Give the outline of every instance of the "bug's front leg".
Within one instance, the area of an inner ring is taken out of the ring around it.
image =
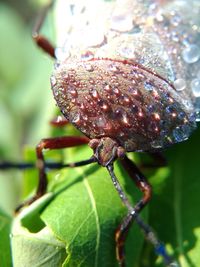
[[[133,162],[125,156],[125,158],[121,160],[122,165],[132,179],[135,183],[138,188],[143,192],[143,196],[141,200],[138,201],[134,207],[134,208],[129,209],[128,213],[127,215],[119,226],[116,231],[115,237],[116,243],[116,250],[117,256],[120,266],[120,267],[124,267],[125,265],[124,254],[125,256],[124,248],[125,240],[132,223],[137,216],[145,206],[150,200],[151,199],[152,191],[150,184],[149,184],[144,176]]]
[[[43,153],[45,149],[51,149],[49,150],[67,148],[76,146],[86,144],[88,143],[89,139],[85,137],[75,136],[62,136],[64,137],[59,137],[42,139],[37,146],[36,149],[37,160],[36,165],[39,171],[39,179],[38,186],[36,192],[36,194],[30,199],[24,202],[16,208],[16,212],[17,212],[23,207],[30,204],[42,196],[46,193],[47,185],[47,179],[46,170],[45,172],[46,166],[45,161]],[[95,160],[92,158],[78,162],[66,164],[56,164],[56,165],[58,169],[64,167],[74,167],[86,165],[91,163],[94,162],[94,161]],[[55,167],[54,165],[53,168]]]
[[[164,261],[167,266],[174,266],[178,267],[179,265],[175,262],[173,262],[171,258],[166,251],[165,247],[161,241],[159,240],[150,226],[143,222],[139,215],[141,211],[151,199],[152,191],[151,187],[144,176],[137,167],[130,159],[125,156],[121,161],[122,165],[132,179],[135,183],[138,188],[142,191],[143,195],[142,199],[138,201],[133,208],[122,189],[114,173],[112,164],[108,165],[107,168],[109,172],[112,179],[114,185],[118,193],[124,204],[128,208],[128,213],[121,223],[118,227],[115,233],[116,247],[116,253],[118,262],[120,267],[125,267],[125,251],[124,247],[126,238],[133,221],[137,221],[136,222],[144,233],[147,240],[154,246],[156,253],[162,257]]]

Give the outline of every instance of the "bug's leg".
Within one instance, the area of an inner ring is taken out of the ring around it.
[[[32,35],[33,39],[38,46],[43,49],[46,53],[50,55],[51,57],[56,58],[55,55],[55,47],[51,44],[49,40],[41,34],[40,35],[40,31],[46,16],[48,11],[52,6],[53,5],[53,1],[50,1],[42,10],[38,17],[34,27],[33,30]]]
[[[45,194],[47,187],[47,176],[45,170],[46,166],[53,169],[58,168],[58,169],[64,167],[74,167],[86,165],[91,163],[95,161],[93,157],[87,160],[85,160],[78,162],[66,164],[61,164],[57,163],[53,164],[45,164],[45,161],[43,153],[44,150],[47,149],[53,150],[54,149],[60,149],[72,147],[80,145],[87,144],[89,141],[89,139],[85,137],[76,136],[66,136],[62,137],[50,138],[43,139],[40,141],[36,148],[37,162],[36,164],[39,171],[39,180],[37,190],[35,195],[30,199],[29,199],[17,207],[16,211],[19,211],[23,206],[31,204],[33,202],[40,197]]]
[[[157,153],[149,153],[153,159],[155,163],[156,164],[158,164],[155,166],[162,167],[163,167],[167,165],[167,160],[164,154],[160,152],[155,152]]]
[[[141,200],[137,202],[133,209],[124,194],[123,191],[119,190],[119,186],[117,184],[116,188],[119,193],[122,200],[128,209],[128,215],[124,219],[117,229],[115,234],[116,242],[116,248],[117,256],[120,266],[121,267],[125,267],[124,254],[124,245],[126,237],[133,221],[135,220],[142,230],[144,232],[145,236],[151,243],[154,247],[157,254],[162,256],[164,261],[167,266],[175,266],[179,267],[177,263],[172,261],[171,257],[166,253],[165,247],[162,243],[156,236],[154,232],[149,225],[145,224],[139,215],[140,211],[144,208],[151,198],[151,194],[152,192],[151,187],[144,176],[137,167],[130,159],[125,156],[121,161],[122,165],[132,179],[135,183],[138,188],[143,192],[143,196]]]
[[[157,152],[155,153],[148,153],[151,157],[152,161],[148,163],[143,163],[139,164],[138,168],[144,170],[149,169],[163,167],[167,166],[167,161],[164,155],[162,154],[164,153]]]
[[[137,167],[125,156],[125,158],[121,160],[123,166],[139,188],[143,193],[143,198],[139,201],[136,204],[134,208],[131,205],[124,193],[113,171],[113,165],[107,166],[107,168],[111,176],[113,183],[115,186],[123,202],[128,209],[128,213],[127,215],[117,229],[115,234],[116,246],[116,251],[117,257],[120,267],[124,267],[125,265],[124,254],[124,246],[126,238],[126,237],[131,226],[133,221],[144,207],[149,201],[151,197],[151,187]]]
[[[139,213],[150,200],[152,191],[151,192],[151,187],[144,176],[143,175],[134,163],[125,156],[125,158],[121,160],[121,163],[124,168],[128,173],[131,178],[135,183],[138,188],[143,192],[143,196],[141,200],[136,204],[132,211],[129,208],[129,212],[117,229],[116,232],[115,239],[116,237],[116,245],[117,255],[119,262],[122,262],[121,266],[124,266],[124,245],[126,237],[133,221],[137,216]]]
[[[43,195],[46,191],[47,183],[47,179],[45,171],[45,164],[43,152],[44,149],[49,149],[51,150],[56,149],[60,149],[72,147],[88,143],[88,138],[82,137],[75,137],[66,136],[62,137],[50,138],[42,139],[36,148],[37,162],[37,166],[39,170],[39,182],[36,194],[36,196],[34,197],[38,198]],[[72,166],[76,166],[73,163]]]
[[[50,125],[56,127],[62,127],[68,125],[66,124],[70,124],[69,123],[66,118],[60,115],[58,115],[58,116],[50,121]]]

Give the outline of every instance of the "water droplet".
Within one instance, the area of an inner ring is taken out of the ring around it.
[[[156,141],[151,142],[151,146],[154,148],[159,149],[157,148],[162,148],[163,144],[163,142],[159,140],[154,140]]]
[[[139,109],[138,107],[139,106],[133,105],[131,109],[131,110],[133,113],[137,113]]]
[[[86,26],[86,28],[84,32],[83,31],[84,39],[80,39],[83,40],[83,43],[85,47],[95,47],[100,46],[106,43],[106,38],[103,29],[100,29],[100,27],[98,27],[98,32],[95,26],[94,27]]]
[[[128,96],[124,96],[123,99],[125,104],[129,104],[130,102],[130,98]]]
[[[171,35],[171,38],[174,42],[178,42],[179,40],[179,36],[177,32],[176,31],[172,31],[170,35]]]
[[[178,117],[180,120],[184,120],[186,118],[186,114],[184,112],[180,112],[178,115]]]
[[[150,118],[148,125],[148,130],[150,130],[152,132],[158,132],[159,131],[158,124],[156,121],[152,121]]]
[[[62,116],[59,115],[56,119],[56,121],[57,123],[62,122],[63,119]]]
[[[194,96],[196,97],[200,97],[200,79],[195,78],[197,79],[192,80],[191,84],[191,88]]]
[[[155,108],[156,110],[155,106],[151,105],[150,104],[147,108],[147,111],[151,113],[155,112]]]
[[[124,109],[118,108],[115,110],[115,114],[118,116],[122,116],[123,110]]]
[[[95,84],[95,80],[91,78],[90,77],[89,82],[90,84],[94,85]]]
[[[200,122],[200,109],[196,110],[196,121],[199,122]]]
[[[82,102],[80,105],[80,109],[83,110],[85,110],[85,106]]]
[[[186,110],[190,110],[194,107],[193,106],[190,100],[183,100],[182,102],[184,105],[186,109]]]
[[[105,111],[109,110],[108,109],[108,105],[104,103],[102,106],[102,109]]]
[[[157,90],[153,90],[153,95],[156,100],[159,100],[160,96],[159,98],[159,94]]]
[[[195,122],[197,118],[197,115],[195,111],[193,114],[192,112],[189,116],[189,121],[191,122]]]
[[[106,123],[106,122],[105,118],[101,117],[99,117],[98,121],[96,123],[98,127],[103,127],[101,128],[105,127]]]
[[[142,118],[144,114],[143,115],[142,111],[139,111],[138,115],[141,119]]]
[[[171,114],[174,119],[177,115],[177,114],[178,113],[174,112]]]
[[[160,120],[160,115],[158,113],[154,113],[154,117],[156,120]]]
[[[94,67],[90,64],[85,64],[85,69],[89,72],[93,72],[94,71]]]
[[[174,14],[174,15],[171,20],[171,22],[174,26],[178,26],[180,24],[181,20],[181,16],[177,14]]]
[[[189,136],[191,131],[189,126],[187,125],[182,125],[184,126],[179,126],[174,129],[173,132],[173,136],[176,142],[181,142],[188,139]]]
[[[166,112],[171,114],[175,112],[176,111],[176,107],[175,109],[174,105],[170,105],[165,108]]]
[[[73,119],[72,118],[72,123],[76,123],[80,122],[80,114],[78,113],[76,114],[75,115]]]
[[[57,60],[62,61],[63,61],[69,58],[70,56],[70,48],[69,46],[65,46],[63,47],[57,47],[55,50],[55,55]]]
[[[86,115],[84,115],[82,116],[83,120],[87,121],[88,120],[88,116]]]
[[[200,57],[200,49],[197,45],[193,44],[192,44],[188,46],[182,51],[182,56],[185,62],[189,64],[194,63],[198,61]]]
[[[90,51],[86,51],[85,53],[81,54],[81,59],[84,60],[90,60],[94,58],[94,54]]]
[[[61,65],[60,62],[56,62],[54,65],[54,67],[56,70],[59,69],[60,65]]]
[[[91,91],[90,89],[90,92],[93,98],[97,99],[98,97],[99,99],[99,95],[96,89],[92,89]]]
[[[52,87],[53,86],[55,86],[57,82],[55,76],[52,75],[50,79]]]
[[[69,93],[74,97],[77,97],[78,95],[77,90],[75,88],[71,87],[72,88],[68,88]]]
[[[123,57],[130,59],[134,58],[134,49],[130,47],[123,47],[119,50],[119,54]]]
[[[112,88],[108,83],[106,86],[105,84],[104,90],[107,90],[105,91],[111,92]]]
[[[145,83],[144,81],[144,87],[147,91],[151,91],[155,88],[154,87],[151,83],[146,81]]]
[[[120,68],[115,64],[113,63],[109,65],[109,70],[113,72],[118,73],[120,72]]]
[[[124,111],[122,114],[122,122],[126,125],[130,124],[129,123],[128,117],[126,113]]]
[[[160,12],[158,12],[155,17],[155,19],[159,22],[163,22],[164,21],[164,17],[162,13]]]
[[[113,91],[116,95],[120,95],[118,94],[120,93],[118,88],[114,88]]]
[[[117,15],[116,17],[116,15],[111,18],[111,29],[114,30],[118,31],[123,32],[131,31],[133,27],[133,20],[131,15],[130,15],[124,14],[126,15]]]
[[[181,91],[185,89],[186,87],[186,81],[183,79],[178,79],[174,81],[174,86],[177,91]]]
[[[138,94],[138,90],[133,87],[129,87],[128,91],[132,94],[135,95],[137,95]]]

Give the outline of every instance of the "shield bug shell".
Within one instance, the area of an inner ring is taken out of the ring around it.
[[[199,81],[200,51],[198,35],[200,22],[199,15],[200,6],[199,1],[161,1],[124,1],[96,1],[95,5],[86,1],[78,1],[68,6],[68,19],[69,23],[65,33],[67,37],[65,45],[62,49],[66,53],[60,53],[61,49],[57,50],[58,61],[51,80],[54,97],[64,116],[86,135],[90,138],[100,138],[106,136],[116,140],[127,151],[153,151],[187,139],[195,127],[199,109],[200,79]],[[186,15],[186,10],[192,5],[194,12]],[[104,17],[100,14],[106,10]]]

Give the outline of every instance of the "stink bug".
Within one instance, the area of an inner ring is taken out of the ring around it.
[[[185,16],[188,5],[187,1],[124,1],[96,1],[95,5],[89,1],[71,1],[66,11],[69,23],[66,30],[66,41],[62,48],[55,49],[47,39],[40,34],[40,30],[45,14],[49,7],[45,8],[40,19],[33,32],[33,37],[37,44],[51,56],[56,59],[55,69],[51,77],[51,87],[57,104],[66,119],[85,135],[80,137],[64,137],[43,139],[36,148],[37,164],[39,171],[39,184],[35,196],[22,205],[30,204],[45,194],[47,185],[47,181],[43,151],[45,149],[57,149],[87,144],[93,149],[93,155],[88,159],[64,166],[73,167],[96,163],[106,168],[119,195],[128,212],[117,229],[115,235],[117,259],[120,267],[125,266],[124,241],[134,219],[144,231],[147,237],[163,257],[166,264],[170,266],[178,266],[167,255],[164,247],[156,237],[150,228],[141,221],[139,214],[151,198],[151,187],[144,176],[136,166],[127,156],[127,152],[143,152],[156,153],[176,143],[187,140],[191,133],[196,127],[196,123],[199,119],[199,67],[200,52],[198,34],[200,22],[198,16],[200,9],[199,1],[192,1],[193,12]],[[120,158],[121,164],[142,192],[144,196],[133,207],[126,196],[115,174],[113,163]]]

